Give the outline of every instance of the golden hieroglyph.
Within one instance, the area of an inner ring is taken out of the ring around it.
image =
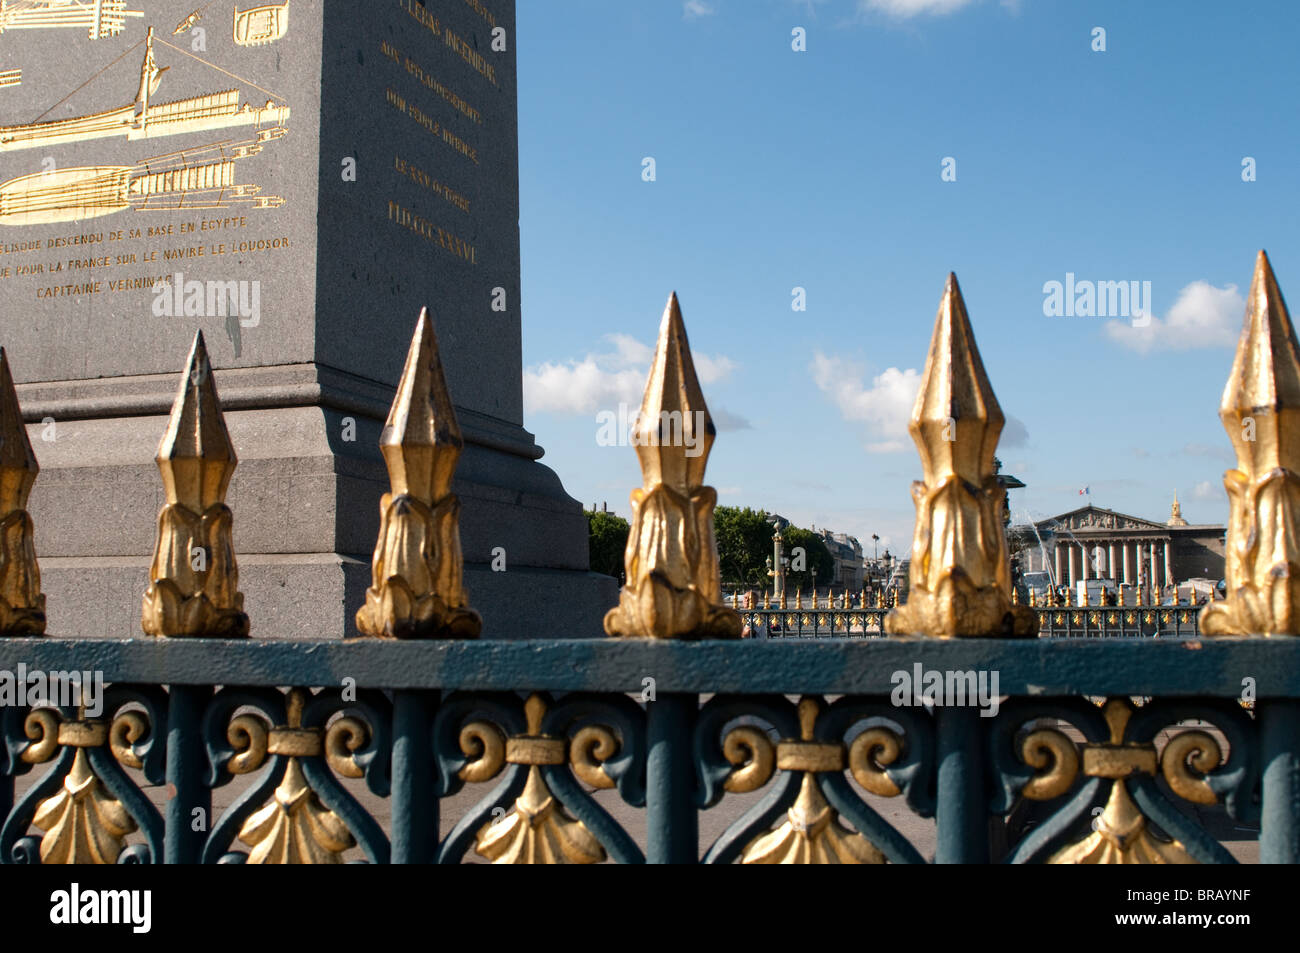
[[[481,630],[481,618],[469,606],[463,582],[463,561],[459,529],[459,500],[451,491],[452,479],[464,444],[444,377],[431,318],[425,308],[421,313],[380,443],[392,489],[381,498],[381,526],[372,561],[372,583],[356,616],[357,628],[365,635],[389,638],[475,638]]]
[[[158,67],[154,52],[154,41],[175,51],[180,49],[156,37],[151,27],[146,38],[138,88],[134,100],[119,107],[99,113],[13,125],[0,125],[0,152],[52,147],[68,143],[107,138],[121,138],[134,141],[241,126],[253,126],[258,133],[283,128],[289,117],[289,106],[269,100],[263,108],[242,102],[239,90],[228,89],[161,103],[153,101],[168,67]],[[213,69],[219,68],[200,60]]]
[[[167,154],[148,157],[133,165],[93,165],[68,167],[15,177],[0,184],[0,225],[21,226],[76,221],[108,215],[130,208],[141,210],[221,209],[242,205],[257,208],[276,208],[285,204],[282,197],[262,195],[260,186],[235,182],[236,162],[260,153],[266,144],[284,137],[290,108],[270,101],[262,109],[241,104],[239,91],[231,89],[170,102],[151,102],[168,67],[158,67],[154,54],[154,31],[149,28],[135,101],[110,111],[82,116],[0,127],[0,152],[57,146],[68,143],[120,136],[132,141],[247,125],[254,126],[254,136],[244,140],[211,142]]]
[[[1300,514],[1300,345],[1266,253],[1259,251],[1250,289],[1242,332],[1220,407],[1220,417],[1236,452],[1237,466],[1223,476],[1230,503],[1225,566],[1227,600],[1207,605],[1200,617],[1200,631],[1206,635],[1300,635],[1300,538],[1296,535]]]
[[[240,10],[236,5],[233,17],[233,37],[236,44],[243,46],[257,46],[272,43],[286,35],[289,24],[289,0],[285,0],[281,3],[274,3]]]
[[[147,635],[164,636],[242,637],[248,635],[249,623],[243,608],[232,536],[233,514],[223,500],[238,461],[226,427],[201,330],[196,333],[185,371],[156,459],[167,499],[159,515],[157,540],[142,608],[142,628]]]
[[[697,376],[675,292],[664,311],[656,351],[633,435],[643,475],[643,486],[632,491],[633,518],[625,555],[626,584],[618,606],[606,613],[604,627],[609,635],[657,638],[739,638],[743,627],[738,612],[721,605],[719,562],[712,520],[717,492],[703,484],[706,462],[716,434]]]
[[[23,422],[12,375],[4,349],[0,346],[0,635],[34,636],[43,634],[45,627],[45,597],[40,590],[40,575],[34,547],[34,525],[26,507],[39,467]]]
[[[11,30],[86,29],[91,40],[116,36],[124,30],[127,18],[140,18],[144,16],[143,11],[127,10],[127,0],[5,0],[0,6],[0,34]]]
[[[913,483],[912,492],[917,511],[910,566],[910,587],[906,604],[893,609],[884,620],[887,633],[939,637],[970,636],[1031,636],[1037,632],[1037,613],[1031,608],[1013,604],[1003,517],[1005,493],[995,474],[994,454],[1005,419],[984,370],[956,277],[949,274],[908,429],[922,458],[923,480]]]

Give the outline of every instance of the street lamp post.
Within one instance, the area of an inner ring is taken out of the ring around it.
[[[773,597],[779,602],[784,592],[786,568],[789,561],[784,557],[782,528],[786,525],[782,518],[774,515],[768,519],[774,526],[773,544],[774,548],[773,557],[768,562],[768,575],[773,578]]]

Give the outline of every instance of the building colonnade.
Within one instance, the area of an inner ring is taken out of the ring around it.
[[[1054,555],[1056,583],[1073,586],[1078,580],[1108,578],[1125,585],[1172,585],[1174,581],[1170,538],[1161,539],[1056,540]]]

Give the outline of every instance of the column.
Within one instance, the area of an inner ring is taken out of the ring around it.
[[[1149,564],[1148,579],[1153,592],[1158,592],[1159,586],[1159,579],[1157,561],[1156,545],[1155,541],[1150,541],[1148,548]]]
[[[1062,548],[1058,541],[1054,547],[1055,574],[1054,578],[1057,585],[1064,583],[1063,572]]]
[[[1089,552],[1087,544],[1083,542],[1080,546],[1082,558],[1082,574],[1081,578],[1085,580],[1092,578],[1091,571],[1091,555]]]
[[[1068,576],[1065,584],[1070,586],[1074,585],[1077,577],[1076,572],[1076,549],[1072,546],[1067,546],[1068,564]]]
[[[1115,543],[1112,539],[1108,545],[1108,554],[1109,560],[1107,570],[1107,575],[1113,579],[1117,579],[1115,548]]]
[[[1171,544],[1170,540],[1164,540],[1164,556],[1165,578],[1167,585],[1172,585],[1174,581],[1172,569],[1171,552]]]
[[[1132,580],[1130,574],[1130,543],[1126,541],[1121,542],[1122,558],[1122,580],[1125,585],[1132,585]]]

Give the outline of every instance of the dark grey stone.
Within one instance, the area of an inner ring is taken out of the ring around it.
[[[53,631],[133,635],[163,490],[153,461],[192,335],[204,330],[239,464],[228,495],[252,631],[349,634],[365,588],[387,476],[376,446],[419,310],[429,306],[466,445],[457,478],[466,561],[488,580],[469,589],[492,637],[517,637],[534,610],[552,624],[597,636],[601,614],[616,600],[611,581],[588,573],[586,520],[522,425],[515,36],[513,0],[294,3],[285,35],[260,46],[238,45],[228,16],[212,8],[195,25],[205,34],[172,32],[195,8],[192,0],[134,0],[120,33],[91,40],[85,27],[5,32],[6,66],[23,69],[21,85],[0,90],[0,127],[100,113],[135,103],[149,25],[157,67],[166,67],[150,100],[149,135],[75,136],[17,149],[26,131],[0,130],[0,344],[6,345],[42,472],[31,499]],[[160,314],[153,281],[178,272],[189,282],[257,282],[258,317]],[[259,124],[230,124],[166,135],[165,103],[236,90],[240,109],[268,107]],[[175,178],[219,159],[234,185],[257,186],[257,195],[187,191],[183,210],[139,207],[176,198]],[[116,173],[134,184],[125,196],[102,189],[90,206],[69,210],[66,176],[102,185]],[[45,221],[23,220],[24,177],[54,168],[37,180]],[[487,572],[495,547],[505,549],[507,573]],[[493,26],[504,28],[507,50],[491,50]],[[138,102],[115,127],[138,126]],[[114,291],[123,278],[143,286]],[[148,176],[173,169],[171,182]]]

